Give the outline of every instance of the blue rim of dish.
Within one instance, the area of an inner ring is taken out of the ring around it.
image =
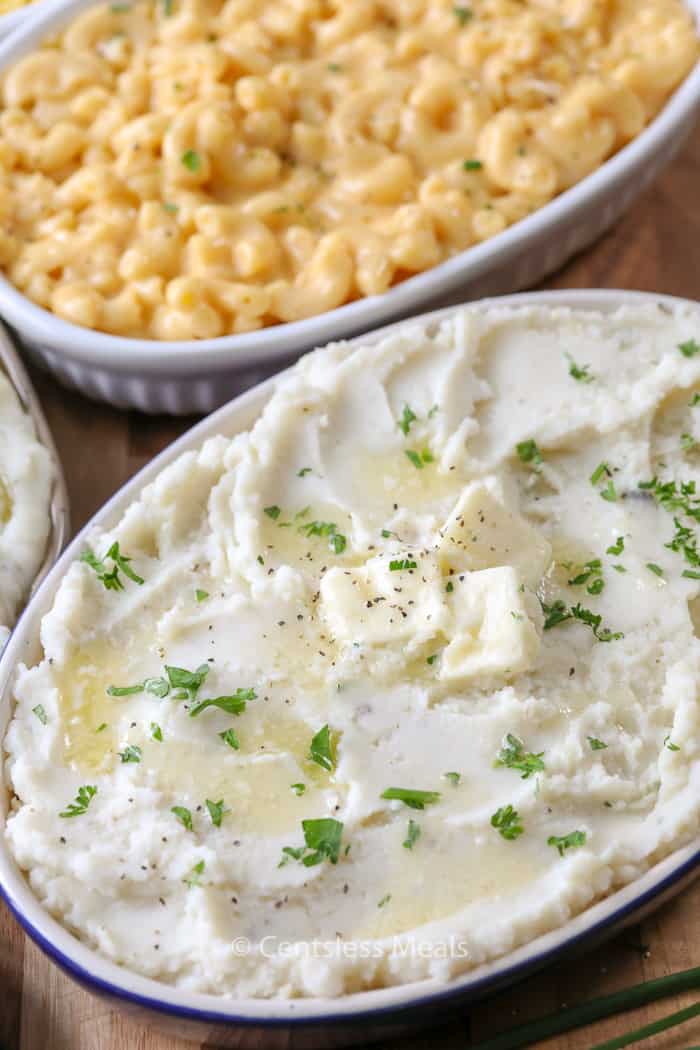
[[[484,998],[489,989],[514,984],[517,979],[542,968],[549,962],[625,919],[671,888],[700,865],[700,845],[692,856],[658,883],[589,927],[560,944],[522,960],[502,971],[484,976],[470,985],[453,987],[414,998],[408,1002],[368,1008],[349,1013],[328,1013],[313,1017],[254,1017],[222,1013],[212,1010],[177,1005],[129,990],[92,974],[59,949],[32,924],[15,905],[0,884],[0,896],[26,932],[45,954],[79,982],[101,993],[141,1008],[189,1021],[234,1027],[301,1028],[333,1025],[351,1027],[360,1023],[428,1009],[465,998]]]

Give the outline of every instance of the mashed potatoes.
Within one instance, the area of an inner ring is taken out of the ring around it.
[[[445,979],[550,930],[696,835],[700,811],[699,648],[694,625],[700,583],[698,467],[700,456],[700,324],[697,313],[651,306],[604,316],[584,312],[471,308],[437,325],[410,323],[372,347],[336,346],[310,355],[282,379],[251,433],[213,438],[167,467],[109,534],[94,533],[83,559],[69,570],[41,629],[45,659],[17,676],[17,708],[6,737],[7,771],[15,796],[6,832],[10,848],[45,907],[101,954],[138,972],[191,989],[234,996],[327,996],[433,976]]]
[[[49,497],[52,471],[48,451],[37,441],[31,421],[22,409],[9,382],[0,370],[0,651],[3,646],[15,617],[44,556],[50,524],[49,513]]]

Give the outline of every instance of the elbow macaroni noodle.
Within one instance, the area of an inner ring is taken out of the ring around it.
[[[309,317],[363,296],[374,295],[503,230],[588,174],[642,130],[696,61],[699,45],[691,16],[678,0],[469,0],[469,7],[442,0],[139,0],[92,7],[2,75],[0,120],[0,267],[29,298],[68,321],[114,334],[176,340],[209,338]]]

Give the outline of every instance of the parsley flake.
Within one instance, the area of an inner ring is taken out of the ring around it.
[[[392,896],[390,893],[386,893],[378,902],[377,907],[382,908],[390,902]]]
[[[646,563],[646,568],[657,576],[662,578],[664,575],[663,569],[658,565],[654,563]]]
[[[276,505],[272,505],[264,508],[264,513],[271,519],[276,521],[279,517],[281,512],[281,508]]]
[[[312,472],[312,467],[302,467],[297,473],[297,477],[304,478],[307,474]]]
[[[566,357],[569,363],[569,375],[577,381],[587,384],[593,381],[594,377],[589,371],[589,365],[587,364],[581,366],[577,365],[572,356],[567,353]]]
[[[477,171],[482,170],[483,164],[480,160],[476,159],[468,159],[463,162],[463,169],[466,171]]]
[[[455,787],[458,786],[461,780],[461,775],[459,772],[455,772],[451,771],[443,774],[443,778],[449,780]]]
[[[247,703],[256,699],[257,695],[252,688],[238,688],[234,694],[205,699],[196,704],[189,712],[190,717],[196,717],[208,708],[215,707],[229,714],[240,715],[246,710]]]
[[[415,561],[408,559],[400,559],[398,560],[391,560],[389,564],[389,570],[393,572],[394,571],[408,570],[417,568],[417,564]]]
[[[205,860],[200,860],[194,867],[189,875],[186,876],[183,881],[190,888],[201,886],[200,876],[204,873],[205,867]]]
[[[173,806],[171,811],[182,825],[189,831],[193,831],[193,823],[191,811],[185,807],[179,806]]]
[[[505,839],[510,841],[515,839],[523,833],[524,829],[520,816],[516,810],[510,804],[504,807],[500,807],[491,817],[490,822],[492,827],[498,830],[500,835]]]
[[[683,355],[688,358],[691,358],[700,353],[700,345],[696,340],[692,338],[682,343],[677,344],[677,347]]]
[[[337,863],[339,856],[344,824],[332,818],[321,818],[312,820],[302,820],[302,827],[305,843],[304,847],[284,847],[282,851],[284,855],[278,866],[282,866],[292,859],[300,861],[306,867],[316,866],[326,860],[333,864]]]
[[[607,749],[608,745],[602,741],[596,738],[591,736],[587,736],[590,748],[594,751],[598,750]]]
[[[453,9],[453,13],[461,26],[465,26],[473,17],[473,11],[469,8],[461,6],[455,6]]]
[[[624,552],[624,539],[622,536],[618,536],[614,544],[610,546],[606,549],[606,553],[610,555],[619,555]]]
[[[195,598],[198,603],[205,601],[210,595],[206,590],[200,589],[195,589]]]
[[[38,704],[32,708],[33,715],[35,715],[42,725],[47,725],[48,721],[45,709],[42,704]]]
[[[224,800],[222,799],[217,802],[213,802],[212,800],[206,799],[205,804],[212,822],[215,827],[220,827],[225,811],[224,804]]]
[[[543,459],[542,454],[536,442],[532,438],[524,441],[517,443],[516,448],[517,455],[523,464],[532,464],[537,467],[543,463]]]
[[[421,828],[416,822],[411,819],[409,819],[407,830],[407,835],[402,844],[404,848],[411,850],[421,835]]]
[[[150,723],[151,737],[152,739],[158,742],[163,742],[163,735],[161,727],[156,723]]]
[[[416,415],[412,410],[408,404],[405,404],[401,418],[396,422],[404,435],[408,435],[410,431],[412,423],[418,419]]]
[[[118,753],[122,763],[141,763],[142,751],[137,745],[127,745],[123,751]]]
[[[115,542],[110,547],[102,559],[98,558],[89,547],[82,553],[79,560],[94,570],[98,578],[107,590],[124,590],[124,585],[119,574],[120,569],[128,579],[141,586],[145,581],[129,566],[132,559],[121,554],[119,543]],[[106,562],[110,560],[113,564],[112,570],[108,570]]]
[[[524,743],[513,734],[507,733],[494,764],[497,767],[505,767],[517,770],[521,773],[521,779],[527,779],[535,773],[545,771],[545,765],[542,759],[545,751],[538,753],[526,752]]]
[[[309,756],[311,760],[326,770],[332,772],[335,768],[336,764],[335,749],[328,724],[326,724],[313,736],[310,746]]]
[[[234,728],[230,728],[218,733],[221,740],[234,750],[240,750],[240,743]]]
[[[670,751],[677,752],[681,750],[680,746],[672,742],[669,735],[667,735],[664,740],[664,747]]]
[[[417,810],[423,810],[426,805],[437,803],[441,797],[441,792],[391,787],[384,790],[380,797],[383,799],[400,801],[408,807]]]
[[[306,785],[302,782],[298,782],[290,785],[291,789],[298,798],[305,793],[306,789]]]
[[[92,785],[85,785],[80,787],[74,801],[67,806],[66,809],[59,813],[60,818],[73,818],[84,814],[87,810],[92,800],[97,793],[97,787]]]
[[[547,844],[554,847],[558,850],[560,857],[563,857],[567,849],[582,847],[586,841],[586,833],[579,830],[575,830],[566,835],[560,836],[550,836],[547,840]]]
[[[195,173],[199,171],[201,167],[201,159],[198,153],[192,149],[188,149],[181,155],[181,162],[186,169],[193,173]]]

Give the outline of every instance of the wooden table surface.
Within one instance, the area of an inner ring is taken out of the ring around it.
[[[456,1023],[389,1044],[399,1050],[458,1050],[521,1021],[636,982],[700,964],[700,882],[643,923],[582,958],[557,966],[470,1010]],[[611,233],[546,283],[546,287],[603,287],[650,290],[700,299],[700,128],[669,169]],[[183,1050],[194,1045],[147,1029],[120,1015],[70,982],[24,936],[5,908],[0,904],[0,1049],[5,1050]],[[63,461],[70,492],[73,524],[76,529],[136,470],[193,423],[187,419],[150,418],[115,411],[64,391],[47,376],[35,374],[36,384]],[[539,1045],[541,1049],[589,1050],[600,1042],[693,1002],[692,993]],[[642,1045],[657,1050],[683,1050],[700,1044],[699,1018],[668,1035],[655,1037]]]

